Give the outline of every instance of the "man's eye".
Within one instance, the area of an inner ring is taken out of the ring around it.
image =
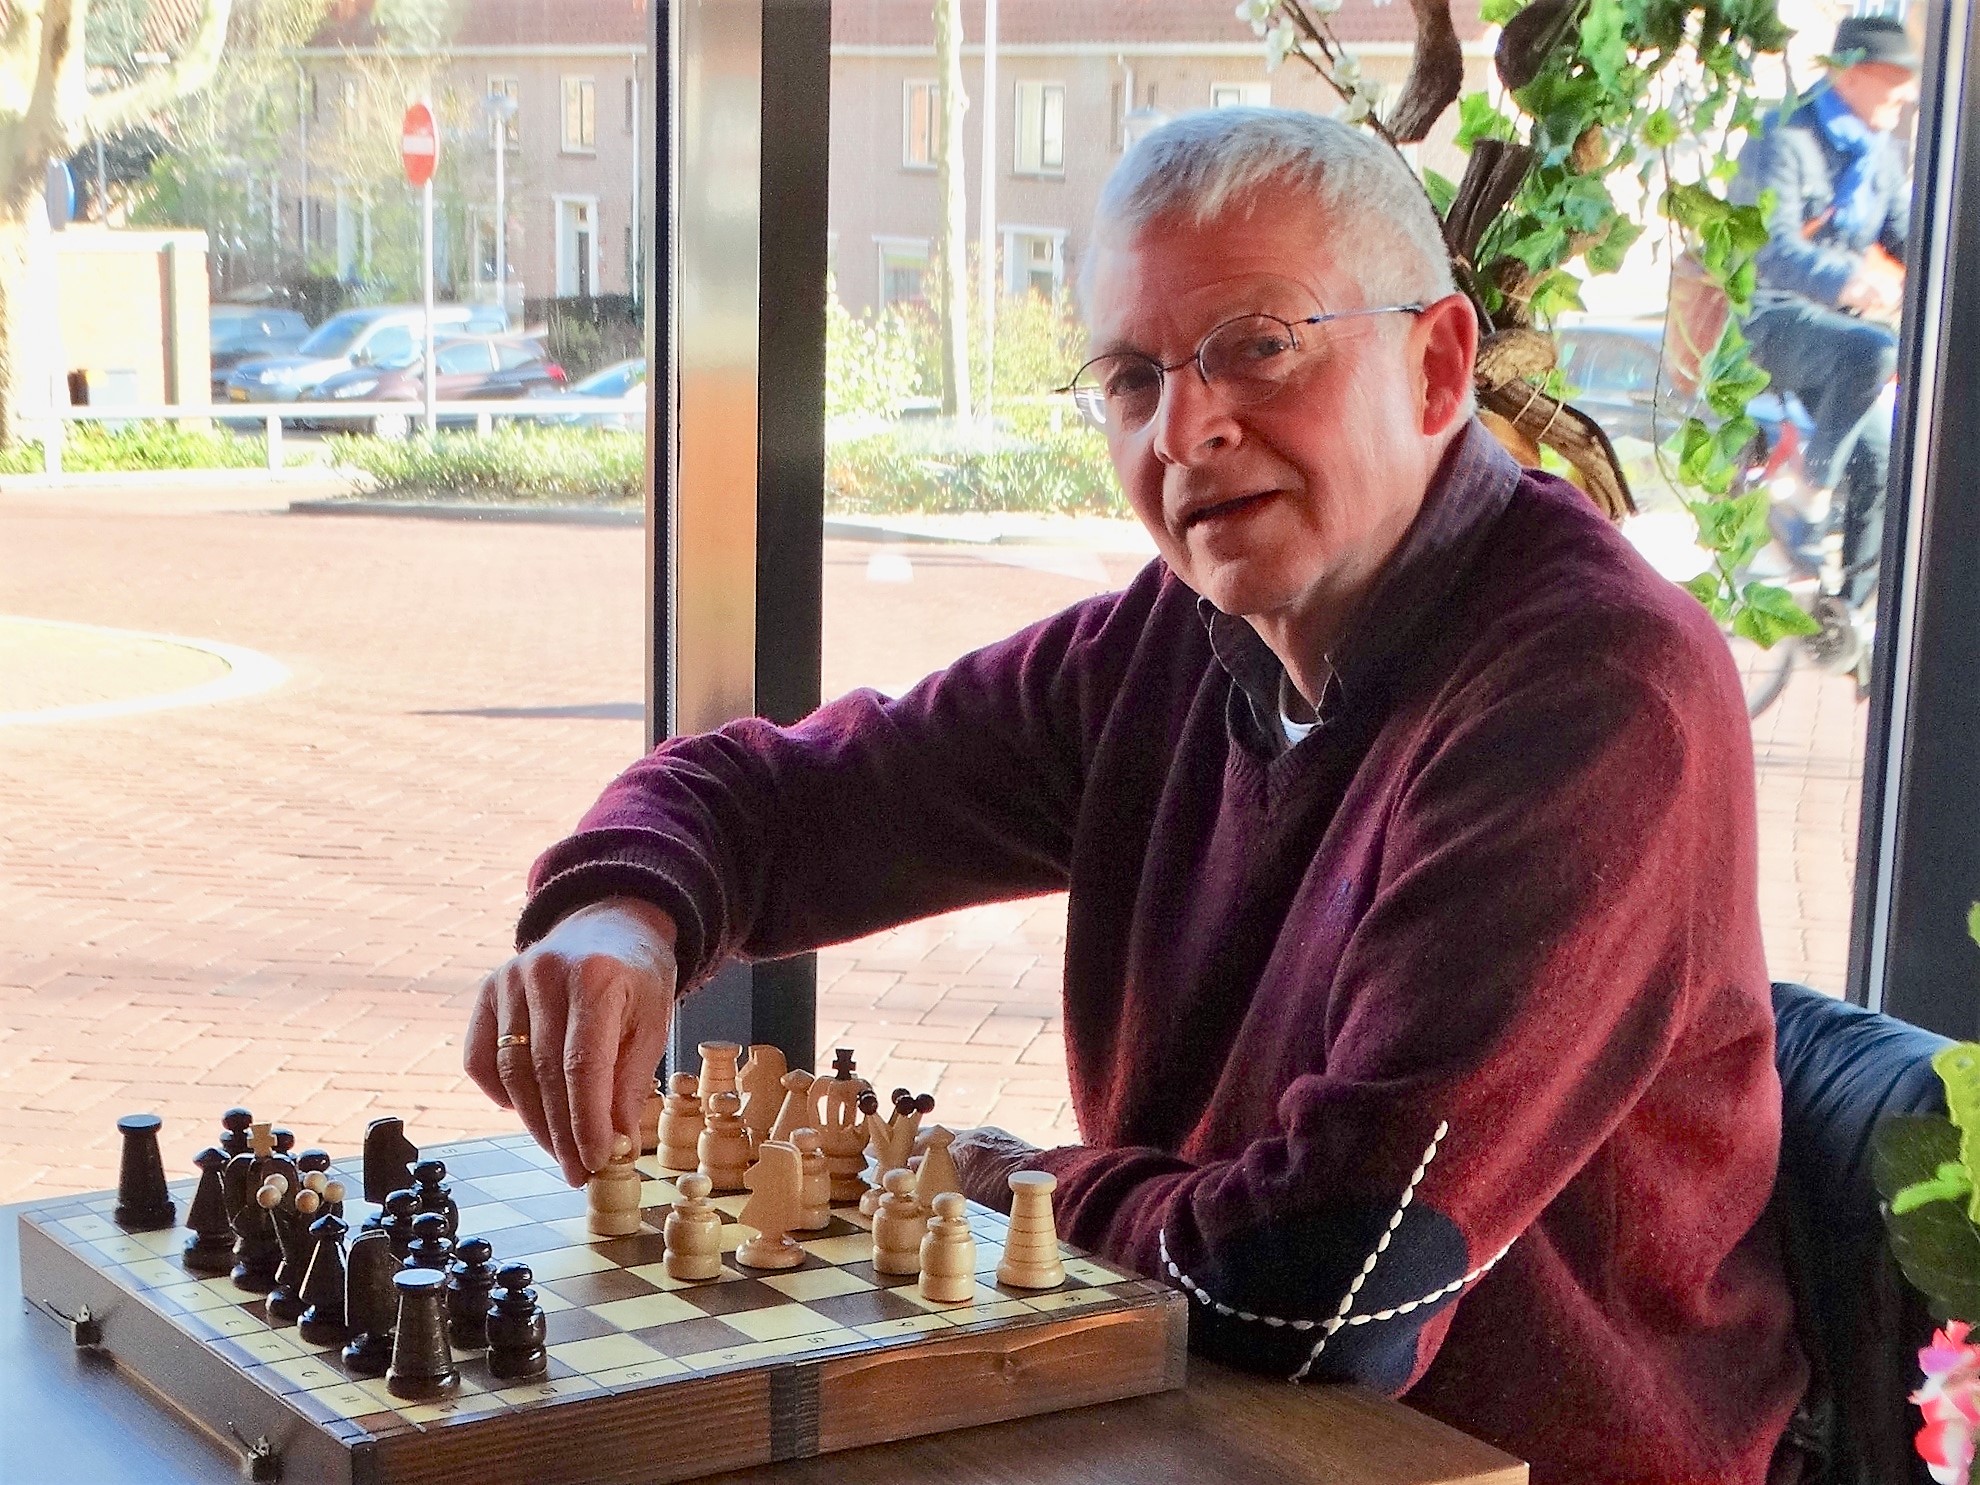
[[[1283,332],[1262,331],[1247,334],[1237,339],[1227,348],[1230,360],[1237,365],[1255,364],[1269,361],[1294,349],[1292,342]]]
[[[1151,362],[1122,362],[1108,368],[1103,377],[1102,386],[1106,396],[1110,398],[1125,398],[1143,395],[1159,388],[1160,374]]]

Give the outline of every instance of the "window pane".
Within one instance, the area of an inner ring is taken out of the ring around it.
[[[590,126],[596,154],[562,153],[566,72],[613,93],[651,78],[643,6],[339,5],[311,44],[235,25],[207,91],[105,143],[112,209],[141,232],[58,234],[31,309],[61,333],[13,338],[14,371],[43,388],[69,365],[132,373],[134,403],[185,406],[176,440],[143,426],[119,443],[196,459],[197,500],[163,503],[120,489],[0,501],[0,993],[8,1000],[8,1127],[0,1135],[0,1201],[115,1186],[120,1114],[156,1110],[168,1176],[178,1181],[234,1103],[295,1131],[300,1145],[354,1156],[370,1118],[400,1113],[420,1147],[520,1127],[465,1080],[458,1047],[475,987],[509,955],[527,866],[643,748],[646,610],[639,474],[646,460],[643,402],[530,425],[498,420],[500,453],[480,444],[472,417],[442,432],[446,479],[486,458],[515,492],[597,524],[437,522],[398,515],[432,497],[361,469],[391,461],[361,404],[336,432],[288,424],[280,448],[295,479],[267,482],[261,416],[355,366],[355,351],[405,365],[423,333],[379,316],[421,302],[420,193],[406,188],[398,139],[408,96],[430,97],[443,141],[433,188],[437,304],[492,330],[539,328],[573,382],[639,354],[645,322],[636,193],[646,139]],[[294,342],[194,377],[211,312],[257,329],[316,328],[305,354]],[[590,300],[574,306],[558,294],[558,197],[586,202]],[[197,5],[120,7],[149,15],[141,45],[175,59]],[[359,492],[385,514],[301,516],[290,500]],[[533,126],[498,132],[489,93],[525,102]],[[100,65],[156,79],[158,59],[102,57]],[[107,443],[79,424],[65,441],[71,459]],[[380,28],[430,22],[435,46]],[[240,394],[238,427],[210,413]],[[485,345],[459,353],[485,369]]]

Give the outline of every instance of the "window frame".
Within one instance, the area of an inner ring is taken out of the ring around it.
[[[1270,80],[1212,81],[1210,88],[1210,108],[1217,108],[1237,106],[1270,107],[1272,103]],[[1219,94],[1228,90],[1234,90],[1241,96],[1223,101],[1219,101]],[[1255,94],[1262,89],[1264,96],[1262,101],[1244,95]]]
[[[1061,80],[1021,78],[1013,82],[1012,176],[1039,179],[1063,179],[1065,175],[1066,118],[1068,101],[1066,84]],[[1050,114],[1049,104],[1055,96],[1057,101],[1058,122],[1055,161],[1049,157],[1047,121]],[[1035,149],[1027,150],[1028,136],[1034,136]]]
[[[875,304],[883,311],[898,303],[926,303],[926,292],[911,297],[890,297],[886,289],[890,254],[919,252],[918,263],[903,263],[898,266],[917,268],[925,276],[933,264],[933,242],[932,238],[895,234],[874,234],[877,266]]]
[[[561,79],[560,152],[569,155],[595,156],[597,152],[596,76],[591,74],[562,74]],[[574,142],[572,135],[572,104],[577,102],[581,138]]]
[[[938,167],[937,155],[940,126],[941,91],[939,80],[931,78],[903,78],[902,83],[902,127],[901,168],[908,171],[933,173]],[[917,96],[925,99],[926,111],[925,132],[926,158],[916,158],[913,147],[915,143],[915,112]]]
[[[513,74],[488,74],[485,79],[485,92],[489,95],[501,94],[516,105],[506,120],[502,120],[505,148],[516,149],[521,145],[520,123],[522,97],[520,76]]]

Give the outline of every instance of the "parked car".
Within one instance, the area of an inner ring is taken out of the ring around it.
[[[398,369],[417,360],[424,337],[424,310],[418,306],[378,306],[343,311],[322,322],[290,355],[254,358],[241,363],[227,376],[225,401],[243,403],[314,401],[326,379],[357,367]],[[498,306],[449,304],[434,307],[436,334],[500,334],[508,329],[506,312]]]
[[[562,367],[547,358],[538,342],[525,337],[454,337],[440,342],[435,351],[435,392],[437,401],[513,399],[561,392],[566,379]],[[419,402],[424,396],[424,360],[416,355],[409,364],[398,366],[364,365],[324,379],[314,395],[317,401]],[[402,412],[338,422],[390,436],[403,434],[406,420]],[[473,417],[456,414],[439,418],[440,426],[472,426]]]
[[[612,364],[562,390],[566,396],[598,400],[611,399],[620,403],[617,411],[574,412],[538,421],[623,432],[644,433],[646,425],[646,359],[639,357]]]
[[[311,332],[306,319],[297,311],[253,305],[213,304],[209,310],[210,375],[213,399],[226,400],[225,381],[230,370],[247,360],[294,351]]]
[[[1556,336],[1561,368],[1571,386],[1570,402],[1596,420],[1612,440],[1628,437],[1655,444],[1669,438],[1692,411],[1689,399],[1675,392],[1666,379],[1659,391],[1664,329],[1662,318],[1639,320],[1586,320],[1557,327]],[[1773,464],[1800,445],[1812,428],[1812,421],[1796,398],[1767,390],[1752,400],[1746,411],[1759,425]]]

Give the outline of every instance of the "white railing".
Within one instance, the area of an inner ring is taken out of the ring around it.
[[[284,469],[283,430],[285,422],[324,422],[342,425],[332,431],[370,431],[380,419],[402,418],[407,433],[423,424],[426,405],[417,401],[385,402],[354,399],[295,403],[224,403],[185,405],[63,406],[40,414],[40,425],[46,475],[62,474],[63,443],[68,424],[214,420],[230,423],[258,422],[264,425],[267,470],[278,473]],[[472,416],[477,435],[490,434],[496,416],[542,421],[598,413],[624,416],[629,410],[620,398],[549,397],[436,401],[433,408],[436,419]]]

